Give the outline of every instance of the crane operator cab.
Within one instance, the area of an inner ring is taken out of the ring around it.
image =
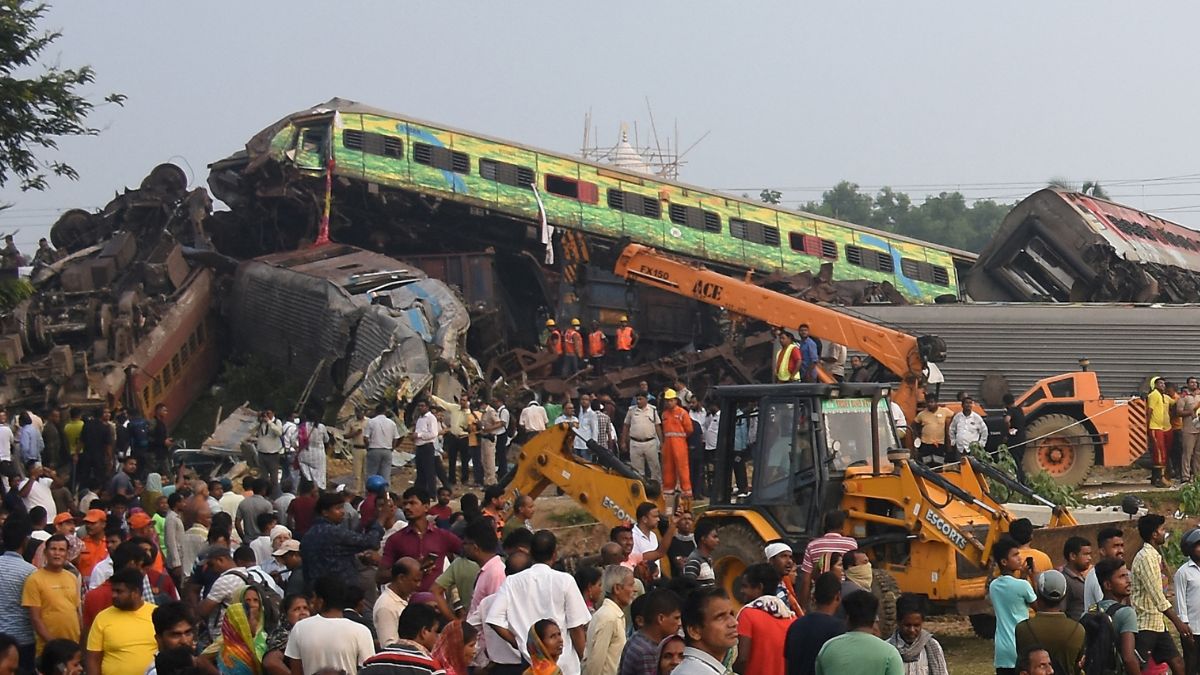
[[[888,455],[903,451],[890,412],[887,386],[876,384],[794,384],[724,386],[715,388],[720,406],[718,445],[711,474],[713,505],[735,505],[757,511],[789,538],[819,537],[823,513],[839,508],[843,495],[842,482],[847,476],[891,474],[895,469]]]

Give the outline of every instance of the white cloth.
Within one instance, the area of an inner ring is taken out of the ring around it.
[[[494,594],[483,599],[480,603],[477,616],[467,618],[468,623],[474,626],[482,633],[483,639],[482,647],[479,651],[485,655],[486,661],[509,665],[521,664],[523,658],[520,652],[515,649],[505,640],[489,625],[485,624],[482,617],[486,617],[498,596]]]
[[[531,432],[539,432],[547,429],[549,422],[545,409],[534,400],[520,412],[519,425],[521,429]]]
[[[408,605],[408,600],[402,598],[393,591],[390,586],[384,585],[372,609],[372,617],[380,647],[386,647],[398,641],[398,621],[401,614]]]
[[[955,414],[950,425],[949,433],[953,443],[960,453],[968,452],[972,443],[977,443],[981,445],[986,445],[988,434],[988,429],[982,417],[973,410],[969,415],[965,415],[961,412]]]
[[[586,440],[582,435],[583,429],[579,418],[572,416],[568,416],[564,414],[557,417],[554,421],[555,425],[566,423],[570,425],[576,432],[573,442],[573,448],[577,451],[587,451]]]
[[[370,631],[366,626],[346,618],[326,618],[317,614],[302,620],[292,628],[284,653],[288,658],[301,660],[304,675],[311,675],[324,668],[351,673],[357,672],[362,663],[375,653],[374,646]]]
[[[278,419],[273,418],[268,421],[259,423],[256,436],[256,448],[258,453],[271,455],[280,454],[284,451],[281,439],[283,432],[283,425]]]
[[[705,418],[702,426],[705,450],[715,450],[717,446],[717,439],[721,414],[718,410],[717,412],[707,414]]]
[[[385,415],[381,414],[368,419],[364,433],[367,449],[392,449],[396,440],[400,438],[399,430],[395,422]]]
[[[658,534],[653,529],[647,534],[642,532],[640,528],[635,524],[632,529],[633,535],[633,548],[632,553],[637,554],[643,554],[656,551],[659,545]],[[662,570],[658,560],[654,563]]]
[[[417,445],[422,445],[434,443],[438,439],[440,431],[440,425],[435,415],[432,412],[428,411],[416,420],[415,429],[415,441]]]
[[[48,518],[52,520],[57,513],[57,509],[51,491],[52,478],[41,477],[30,488],[29,494],[22,499],[28,511],[37,506],[45,507]],[[30,479],[26,478],[19,485],[19,489],[23,489]]]
[[[528,661],[527,641],[520,636],[527,636],[532,625],[541,619],[550,618],[559,625],[564,634],[565,645],[558,664],[564,675],[580,675],[581,669],[579,658],[568,634],[570,629],[587,625],[592,617],[571,574],[553,570],[545,564],[538,563],[524,571],[507,578],[496,594],[492,596],[495,600],[485,615],[487,624],[509,628],[517,637],[523,657]]]
[[[13,460],[14,433],[11,427],[7,425],[0,425],[0,462]]]

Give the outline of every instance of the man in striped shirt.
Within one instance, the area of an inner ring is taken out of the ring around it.
[[[437,675],[445,672],[433,658],[431,652],[438,638],[439,615],[436,609],[424,603],[414,603],[407,606],[400,616],[398,630],[399,640],[368,659],[358,671],[359,675]]]
[[[846,516],[845,511],[833,511],[826,514],[824,520],[824,534],[808,543],[799,568],[800,574],[800,582],[797,591],[799,606],[803,609],[809,605],[812,579],[829,569],[828,561],[832,553],[843,554],[858,548],[858,543],[854,538],[845,536],[840,533],[845,524]],[[775,562],[777,569],[788,566],[783,562],[790,563],[790,547],[786,552],[789,560],[785,561]],[[782,579],[790,578],[791,570],[780,570]],[[767,556],[769,561],[778,555],[781,551],[772,556],[769,551]]]

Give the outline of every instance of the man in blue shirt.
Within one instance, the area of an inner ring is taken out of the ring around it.
[[[819,360],[819,349],[815,340],[809,336],[809,326],[806,324],[801,324],[798,329],[799,339],[799,345],[801,352],[801,377],[804,382],[813,382],[817,381],[816,372],[815,367]]]
[[[29,520],[25,517],[13,514],[5,521],[2,532],[4,552],[0,557],[0,632],[11,636],[17,644],[22,672],[34,672],[35,638],[28,611],[22,604],[22,597],[25,581],[35,570],[34,566],[25,561],[21,555],[32,530]]]

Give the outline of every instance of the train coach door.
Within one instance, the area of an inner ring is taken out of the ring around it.
[[[326,120],[321,122],[297,127],[297,133],[293,150],[293,157],[296,167],[302,170],[322,171],[326,168],[329,155],[329,136],[330,128]]]

